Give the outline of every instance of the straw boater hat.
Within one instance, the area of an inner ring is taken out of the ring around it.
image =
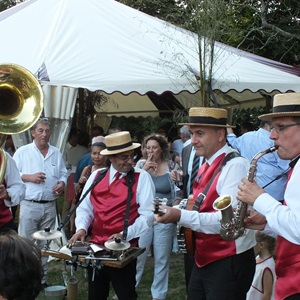
[[[129,132],[127,131],[123,131],[115,133],[106,136],[105,139],[105,143],[107,148],[101,151],[100,154],[103,155],[108,155],[115,154],[128,151],[128,150],[132,150],[137,148],[141,146],[141,144],[137,143],[132,143],[131,137]]]
[[[179,123],[179,125],[197,125],[201,126],[218,127],[224,127],[235,128],[235,126],[228,125],[227,122],[227,111],[226,109],[216,108],[198,107],[194,107],[189,109],[189,123]]]
[[[300,116],[300,93],[286,93],[284,94],[278,94],[274,96],[273,106],[272,111],[272,113],[266,114],[259,116],[259,120],[260,119],[264,121],[271,121],[273,118],[289,116],[289,117]]]

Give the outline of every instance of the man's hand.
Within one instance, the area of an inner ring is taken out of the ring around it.
[[[244,222],[246,226],[246,228],[248,228],[256,230],[263,230],[265,227],[267,222],[265,217],[256,211],[252,210],[251,210],[249,211],[248,212],[248,217],[244,219]]]
[[[166,210],[166,213],[162,214],[155,214],[154,219],[159,223],[176,223],[180,220],[181,214],[181,210],[179,209],[174,208],[166,206],[160,206],[161,211],[162,210]]]
[[[9,197],[9,196],[5,187],[3,184],[0,184],[0,199],[3,199],[10,200]]]
[[[68,248],[70,248],[74,245],[76,241],[80,240],[83,244],[85,241],[86,231],[83,229],[81,229],[77,231],[71,238],[68,242],[67,245]]]
[[[59,196],[63,194],[64,193],[65,185],[63,181],[61,181],[53,187],[53,193],[57,196]]]
[[[263,189],[258,186],[256,182],[250,182],[248,179],[244,178],[242,180],[243,184],[239,185],[238,187],[240,190],[237,195],[237,199],[244,203],[249,205],[253,205],[253,204],[258,197],[265,192]]]
[[[46,174],[43,172],[36,172],[38,173],[31,174],[26,176],[25,174],[25,177],[23,174],[22,178],[24,182],[28,181],[31,182],[38,184],[42,183],[44,182],[46,178]],[[24,180],[23,176],[24,177],[26,178]]]

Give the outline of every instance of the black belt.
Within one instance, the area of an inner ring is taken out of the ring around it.
[[[49,202],[53,202],[56,200],[25,200],[27,201],[35,203],[44,204],[51,203]]]

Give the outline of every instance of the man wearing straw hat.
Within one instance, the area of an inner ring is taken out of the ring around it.
[[[91,237],[90,242],[101,245],[108,241],[115,239],[126,240],[126,243],[130,242],[131,246],[137,246],[137,238],[147,231],[153,220],[152,204],[155,194],[155,188],[152,180],[148,172],[142,170],[134,169],[133,166],[135,155],[134,150],[141,146],[137,143],[132,143],[130,133],[126,131],[122,131],[106,136],[105,139],[106,149],[101,151],[101,155],[107,155],[111,165],[102,179],[87,195],[77,209],[75,223],[77,230],[74,236],[70,239],[69,244],[73,244],[77,240],[84,241],[88,232],[89,227],[92,223]],[[89,300],[98,300],[107,299],[111,282],[119,300],[126,300],[137,299],[137,295],[135,290],[136,258],[122,268],[116,268],[105,266],[100,270],[89,270]],[[91,185],[103,169],[92,173],[88,180],[82,193],[82,196]],[[129,192],[126,179],[133,174],[132,197],[128,197]],[[129,226],[125,229],[124,220],[127,208],[129,209],[128,224]]]
[[[250,213],[250,218],[244,219],[249,228],[262,230],[266,233],[277,237],[277,241],[275,253],[276,259],[276,271],[277,279],[275,287],[275,299],[300,299],[300,203],[299,194],[300,172],[300,163],[298,160],[300,157],[300,93],[287,93],[275,95],[272,113],[261,115],[259,118],[264,121],[271,121],[271,132],[270,137],[278,148],[277,152],[279,157],[286,160],[291,160],[286,189],[284,195],[284,203],[282,204],[259,187],[256,182],[251,182],[247,179],[243,179],[243,184],[239,185],[240,190],[237,197],[241,201],[253,206],[255,212]]]
[[[194,206],[192,210],[181,210],[177,208],[164,207],[165,214],[155,216],[156,220],[163,223],[176,222],[180,225],[193,230],[195,238],[195,260],[188,287],[188,300],[196,300],[203,299],[210,300],[214,299],[231,300],[244,299],[252,281],[255,269],[255,262],[254,253],[252,248],[255,244],[254,233],[250,229],[244,235],[235,240],[224,240],[220,235],[220,226],[221,212],[213,209],[213,203],[219,196],[231,195],[233,209],[237,206],[236,196],[241,179],[247,175],[249,164],[245,158],[240,157],[234,149],[228,146],[226,139],[227,117],[227,110],[218,108],[194,107],[189,110],[189,121],[188,126],[191,133],[191,143],[195,148],[197,155],[205,157],[206,163],[200,167],[193,185]]]

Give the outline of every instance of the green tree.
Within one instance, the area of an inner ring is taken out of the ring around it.
[[[181,6],[177,0],[117,0],[126,5],[150,15],[161,19],[174,24],[183,24],[185,19],[186,14],[185,10],[183,10]]]
[[[16,5],[17,4],[24,1],[25,0],[1,0],[0,5],[0,12],[5,10]]]
[[[299,67],[300,61],[300,8],[298,0],[263,0],[259,1],[247,0],[230,0],[231,14],[231,23],[229,28],[232,33],[225,41],[231,45],[258,55],[263,56],[278,61]]]

